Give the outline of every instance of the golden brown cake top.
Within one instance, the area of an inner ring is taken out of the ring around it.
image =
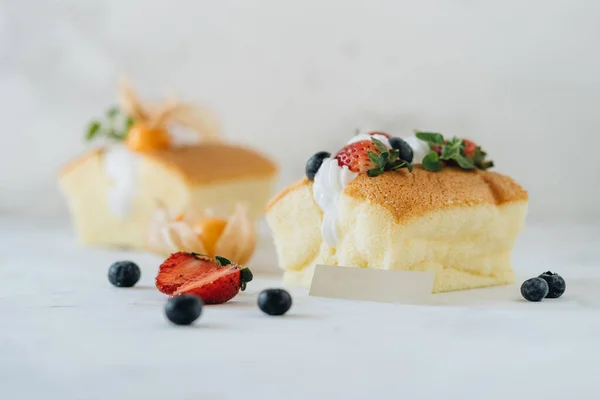
[[[479,170],[466,170],[448,167],[438,172],[431,172],[426,170],[420,165],[415,165],[412,174],[404,169],[399,171],[387,172],[375,177],[369,177],[365,174],[361,174],[346,186],[344,193],[354,198],[367,201],[381,206],[387,209],[399,220],[414,216],[419,216],[434,210],[456,206],[472,206],[486,204],[492,204],[497,205],[513,201],[528,200],[528,193],[511,178],[494,172]],[[299,187],[312,186],[312,182],[306,178],[291,185],[285,189],[272,200],[267,207],[267,211],[282,198]]]
[[[145,152],[138,152],[142,156],[152,158],[166,167],[180,173],[190,183],[200,185],[215,182],[239,179],[266,178],[275,175],[277,168],[273,161],[261,154],[251,149],[221,142],[222,143],[211,143],[173,147],[168,149]],[[65,166],[61,171],[62,176],[90,157],[99,156],[103,153],[103,149],[97,149],[78,158]]]

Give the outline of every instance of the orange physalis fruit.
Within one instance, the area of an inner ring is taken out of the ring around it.
[[[169,133],[165,128],[150,128],[147,124],[140,122],[136,122],[129,130],[126,138],[127,146],[134,151],[148,151],[164,149],[169,147],[171,141]]]
[[[215,256],[215,251],[216,245],[227,225],[228,220],[216,217],[210,217],[203,220],[197,225],[194,226],[194,230],[198,232],[198,236],[204,245],[207,254],[211,256]]]
[[[198,210],[171,215],[163,203],[157,201],[157,208],[150,223],[146,244],[149,249],[161,255],[167,256],[178,251],[208,255],[213,257],[217,255],[228,259],[239,265],[244,265],[252,256],[256,248],[257,236],[255,223],[248,214],[248,206],[239,203],[228,217],[222,218],[211,215],[206,211]]]

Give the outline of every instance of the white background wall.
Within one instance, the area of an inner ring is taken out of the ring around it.
[[[600,0],[386,0],[304,0],[300,1],[166,0],[0,0],[0,212],[36,211],[63,216],[65,208],[55,183],[56,170],[84,148],[82,131],[87,122],[114,101],[116,76],[127,72],[145,97],[158,98],[171,89],[187,100],[199,100],[218,112],[229,138],[254,145],[273,155],[283,165],[282,185],[301,176],[306,158],[318,149],[336,150],[357,127],[376,126],[404,135],[417,128],[470,137],[484,145],[496,163],[497,170],[514,176],[530,191],[532,220],[600,219],[600,159]]]

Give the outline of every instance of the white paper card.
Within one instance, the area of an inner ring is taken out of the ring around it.
[[[405,271],[361,268],[323,265],[316,265],[314,274],[309,291],[310,296],[379,302],[413,304],[425,304],[431,302],[433,285],[435,273],[426,271]]]

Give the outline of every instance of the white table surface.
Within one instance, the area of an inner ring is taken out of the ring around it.
[[[3,218],[0,223],[0,399],[202,399],[368,399],[600,399],[600,228],[596,226],[530,226],[521,237],[514,254],[515,269],[524,278],[551,269],[567,278],[568,292],[559,300],[531,303],[521,300],[517,286],[495,289],[493,299],[482,298],[468,305],[412,306],[313,298],[303,290],[291,290],[295,304],[285,317],[267,317],[255,306],[257,293],[264,287],[281,286],[277,275],[260,274],[236,300],[223,305],[206,307],[201,318],[193,327],[175,327],[166,322],[162,309],[167,298],[152,286],[159,259],[147,254],[85,249],[76,243],[70,229],[63,225]],[[118,289],[109,284],[106,277],[108,266],[117,259],[132,259],[142,266],[142,278],[135,289]],[[257,255],[255,266],[272,267],[273,255],[267,247]]]

